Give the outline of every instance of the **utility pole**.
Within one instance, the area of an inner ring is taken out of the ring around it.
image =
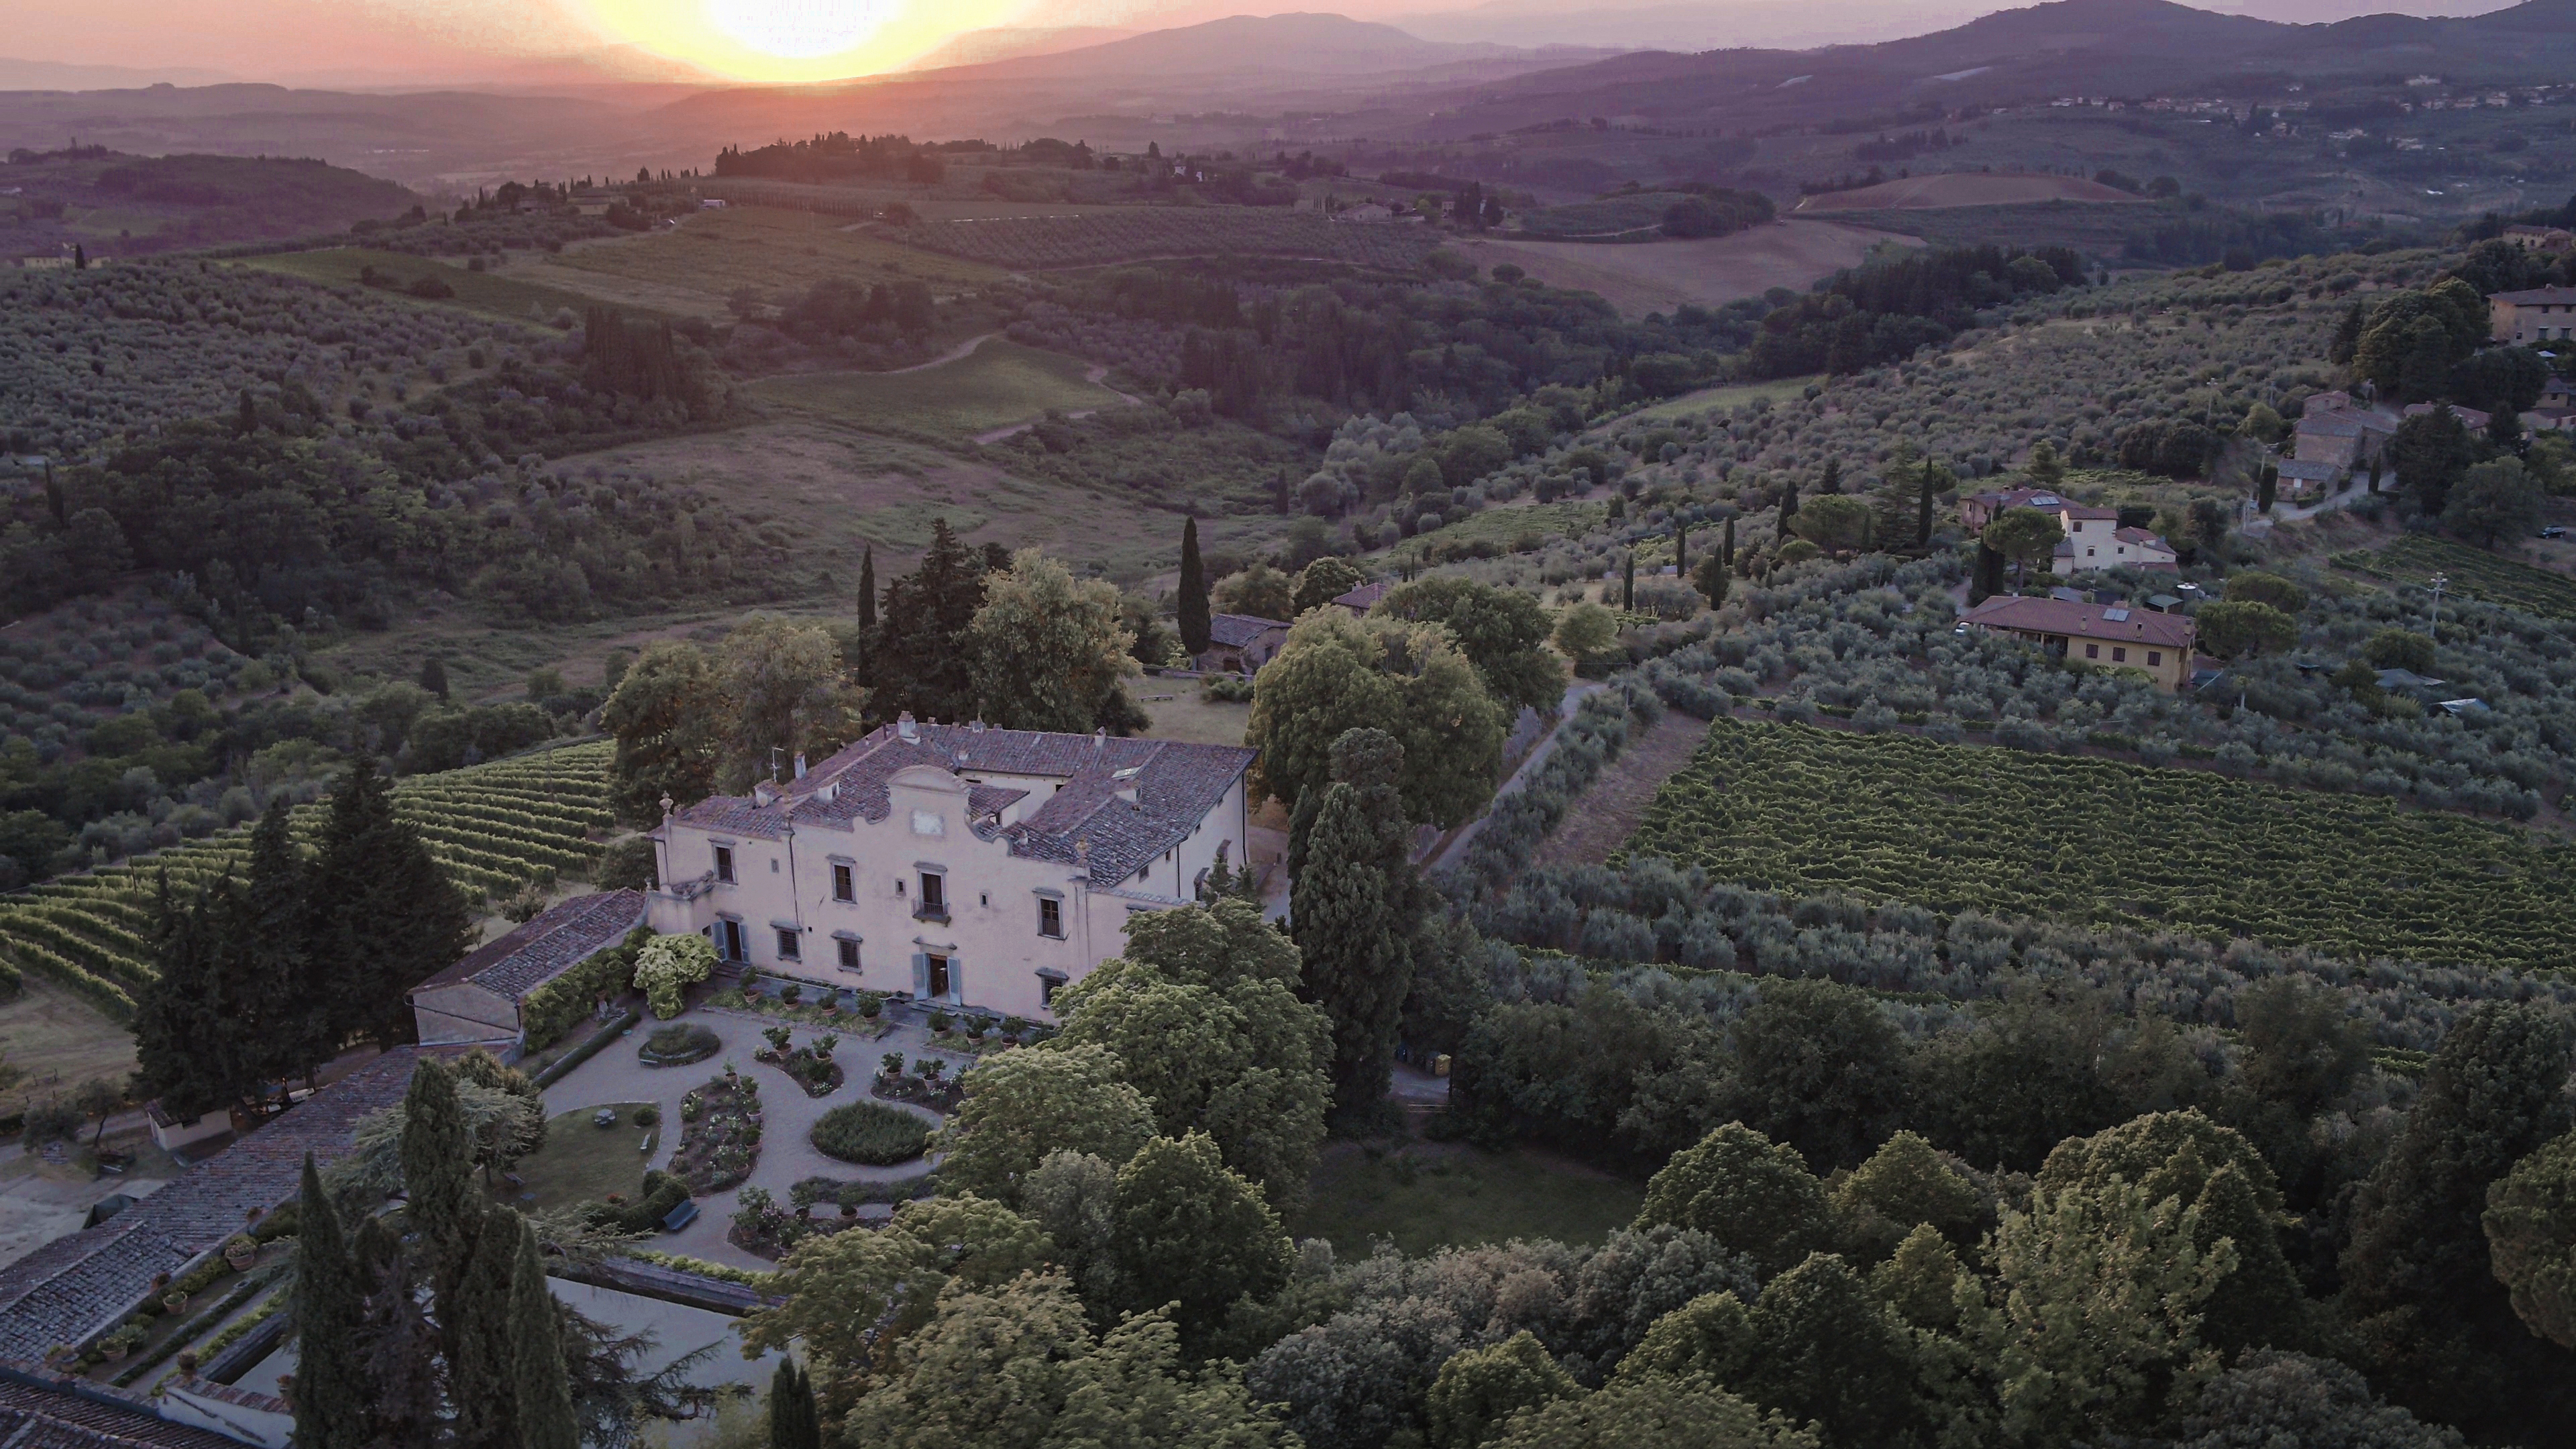
[[[2431,635],[2434,642],[2438,643],[2438,615],[2440,598],[2448,582],[2446,574],[2436,572],[2428,581],[2432,595]]]

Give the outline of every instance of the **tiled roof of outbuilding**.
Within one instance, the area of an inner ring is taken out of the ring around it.
[[[2189,647],[2196,627],[2191,618],[2123,606],[2047,598],[1996,595],[1979,603],[1964,616],[1968,622],[1984,627],[2116,642],[2133,642],[2177,649]]]
[[[85,1384],[79,1391],[22,1381],[14,1375],[0,1378],[0,1445],[8,1449],[239,1449],[237,1442],[203,1429],[164,1421],[142,1402],[125,1402],[126,1395]]]
[[[57,1343],[78,1345],[115,1324],[144,1300],[157,1273],[177,1274],[246,1226],[249,1208],[274,1209],[296,1194],[305,1153],[327,1164],[349,1151],[354,1124],[369,1113],[402,1100],[417,1057],[435,1048],[403,1047],[384,1053],[244,1137],[219,1156],[191,1167],[166,1186],[98,1226],[55,1240],[0,1271],[0,1359],[35,1364]]]
[[[1286,622],[1256,616],[1218,612],[1210,617],[1210,637],[1213,645],[1234,648],[1249,645],[1264,634],[1274,630],[1286,630],[1289,626]]]
[[[415,987],[414,991],[469,981],[514,1001],[522,1001],[533,991],[603,949],[614,945],[645,919],[645,898],[641,891],[626,889],[576,896],[559,903]]]
[[[694,827],[762,839],[782,839],[789,826],[846,826],[853,820],[883,821],[891,810],[888,782],[900,770],[923,765],[966,777],[982,772],[1062,781],[1050,797],[1022,820],[1006,826],[991,822],[1020,792],[996,786],[974,786],[967,797],[980,837],[1007,837],[1012,855],[1086,867],[1093,885],[1113,886],[1191,834],[1249,767],[1258,753],[1248,748],[1093,735],[993,729],[968,725],[913,725],[909,722],[876,730],[788,784],[768,803],[737,797],[715,797],[676,813],[675,820]]]

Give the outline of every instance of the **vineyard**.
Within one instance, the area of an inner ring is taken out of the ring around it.
[[[2576,578],[2519,563],[2455,541],[2424,535],[2407,535],[2374,553],[2361,550],[2334,556],[2335,565],[2403,583],[2422,584],[2437,572],[2448,576],[2447,594],[2515,608],[2554,619],[2576,620]]]
[[[418,829],[438,862],[470,899],[503,894],[539,878],[583,871],[598,853],[588,837],[613,823],[605,802],[609,745],[576,746],[398,782],[394,794],[397,813]],[[166,871],[174,887],[194,887],[230,871],[247,853],[247,831],[237,831],[40,885],[0,900],[0,971],[13,986],[22,971],[35,971],[63,982],[112,1015],[123,1016],[152,976],[150,936],[158,877]],[[301,806],[293,817],[298,834],[308,839],[319,830],[324,804]]]
[[[2374,797],[2281,789],[2202,772],[2163,770],[2106,761],[1719,718],[1695,762],[1664,785],[1627,848],[1760,888],[1913,903],[1947,914],[1969,911],[2260,940],[2358,958],[2384,956],[2444,965],[2546,968],[2564,959],[2562,905],[2576,881],[2576,858],[2515,828],[2404,808]]]
[[[1441,241],[1429,228],[1388,224],[1336,223],[1312,213],[1259,208],[1191,207],[1126,209],[1079,216],[977,219],[920,223],[893,233],[898,240],[927,250],[1014,269],[1077,267],[1156,257],[1207,254],[1264,253],[1326,259],[1394,269],[1411,269]]]

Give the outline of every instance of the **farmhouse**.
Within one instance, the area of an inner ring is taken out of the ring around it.
[[[2471,432],[2483,431],[2491,423],[2491,413],[2457,404],[2437,404],[2426,402],[2408,405],[2403,414],[2408,417],[2428,415],[2440,408],[2445,408]]]
[[[2529,344],[2576,339],[2576,287],[2552,286],[2489,295],[2492,340],[2501,343]]]
[[[668,814],[654,839],[662,885],[650,893],[649,918],[657,932],[705,934],[721,959],[821,985],[871,989],[1039,1020],[1051,1019],[1055,991],[1121,950],[1128,916],[1188,904],[1221,860],[1243,864],[1249,821],[1244,777],[1257,752],[1236,747],[917,723],[907,714],[781,785],[761,784],[750,797],[716,797]]]
[[[2567,250],[2576,244],[2576,233],[2565,228],[2518,224],[2505,227],[2503,238],[2527,250],[2547,253]]]
[[[1965,625],[1990,633],[2012,635],[2035,643],[2052,656],[2104,668],[2133,668],[2148,674],[2160,690],[2178,691],[2188,679],[2197,627],[2191,617],[2130,607],[2058,599],[1996,595],[1973,607],[1964,618]]]
[[[629,889],[573,897],[552,907],[412,989],[410,994],[420,1041],[425,1044],[482,1044],[506,1056],[524,1043],[523,1006],[535,992],[600,951],[616,945],[646,919],[645,894]]]
[[[2397,427],[2398,419],[2382,410],[2357,406],[2347,394],[2333,391],[2309,398],[2295,428],[2295,456],[2299,462],[2321,464],[2346,473],[2379,457]]]
[[[1287,622],[1248,615],[1221,613],[1210,616],[1210,647],[1195,657],[1196,667],[1204,672],[1255,673],[1283,648],[1290,626]]]
[[[2141,528],[2120,526],[2117,510],[2078,504],[2050,490],[2026,488],[1979,493],[1960,500],[1962,521],[1972,530],[1982,529],[2000,514],[2013,508],[2032,507],[2055,514],[2065,535],[2055,551],[2051,567],[2058,577],[2121,567],[2176,569],[2177,552],[2159,536]]]
[[[1350,611],[1355,615],[1365,616],[1389,590],[1391,585],[1381,581],[1361,585],[1335,598],[1331,602]]]
[[[2283,492],[2290,498],[2298,499],[2321,493],[2329,494],[2340,490],[2349,479],[2349,469],[2336,467],[2332,463],[2302,459],[2286,459],[2277,464],[2278,480]]]

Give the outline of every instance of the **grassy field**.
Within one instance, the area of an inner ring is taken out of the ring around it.
[[[25,977],[20,995],[0,1005],[0,1058],[27,1075],[0,1095],[0,1113],[16,1112],[32,1101],[70,1092],[85,1082],[102,1079],[120,1082],[137,1067],[131,1035],[59,984],[32,973]]]
[[[1455,241],[1452,247],[1485,268],[1508,261],[1550,286],[1597,292],[1630,318],[1670,311],[1683,304],[1718,305],[1780,286],[1803,292],[1815,281],[1866,259],[1875,247],[1912,244],[1910,240],[1832,222],[1803,220],[1758,226],[1728,237],[1613,245],[1491,236]]]
[[[1695,416],[1712,410],[1729,409],[1744,403],[1765,400],[1777,403],[1800,397],[1805,387],[1824,381],[1820,376],[1805,376],[1698,390],[1640,410],[1629,418],[1641,421],[1668,421]]]
[[[1390,546],[1384,553],[1418,553],[1437,544],[1473,543],[1488,540],[1508,546],[1534,535],[1542,538],[1554,534],[1576,539],[1601,525],[1606,512],[1606,503],[1563,501],[1553,503],[1487,508],[1454,523],[1424,532]]]
[[[611,1104],[617,1114],[617,1124],[604,1129],[593,1124],[597,1106],[564,1113],[549,1120],[545,1145],[539,1152],[521,1160],[515,1169],[530,1200],[521,1205],[542,1210],[604,1200],[611,1192],[634,1198],[661,1134],[661,1127],[643,1128],[634,1121],[638,1109],[653,1104],[659,1113],[668,1113],[660,1104],[624,1102]]]
[[[871,430],[907,430],[961,441],[1041,416],[1049,410],[1091,410],[1124,404],[1119,393],[1085,379],[1086,366],[1081,360],[991,337],[965,358],[918,370],[890,373],[819,373],[774,377],[752,384],[746,391],[761,403]]]
[[[1334,1144],[1327,1151],[1314,1176],[1312,1201],[1290,1225],[1292,1236],[1327,1238],[1343,1260],[1365,1256],[1373,1239],[1385,1237],[1412,1255],[1445,1246],[1504,1242],[1517,1238],[1547,1238],[1578,1245],[1597,1243],[1633,1220],[1643,1201],[1643,1186],[1524,1148],[1489,1154],[1465,1147],[1415,1143],[1391,1150],[1356,1144]]]
[[[747,286],[773,302],[830,277],[868,283],[905,278],[924,280],[940,291],[990,284],[1004,275],[996,268],[902,245],[873,234],[852,231],[846,218],[775,208],[748,206],[690,216],[677,228],[577,244],[558,255],[521,263],[529,277],[563,289],[620,301],[706,315],[721,313],[734,290]]]
[[[2024,205],[2060,201],[2095,204],[2136,204],[2145,198],[2082,178],[2030,173],[2019,174],[1967,172],[1930,174],[1882,182],[1868,187],[1808,196],[1795,208],[1802,213],[1848,211],[1935,209],[2005,205]]]
[[[1150,737],[1197,743],[1234,746],[1243,744],[1251,704],[1214,702],[1204,698],[1199,680],[1146,678],[1130,681],[1130,691],[1154,722],[1146,734]],[[1155,698],[1166,693],[1173,697],[1165,700]]]
[[[2464,597],[2558,619],[2576,619],[2576,579],[2515,561],[2450,540],[2423,535],[2405,535],[2373,553],[2361,552],[2335,555],[2334,563],[2405,583],[2421,585],[2437,572],[2448,577],[2447,593],[2454,598]]]
[[[545,323],[560,309],[569,308],[577,314],[594,299],[582,293],[497,272],[474,272],[433,259],[356,247],[258,257],[238,264],[332,286],[355,285],[366,266],[396,278],[406,285],[423,276],[433,277],[453,288],[454,297],[440,301],[420,300],[422,306],[451,306],[520,322]]]

